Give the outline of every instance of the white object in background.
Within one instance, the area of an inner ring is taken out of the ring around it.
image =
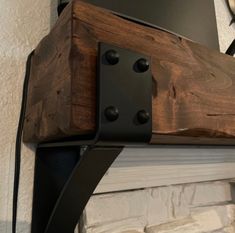
[[[231,10],[233,13],[234,15],[235,13],[235,0],[228,0],[229,5]]]
[[[214,0],[215,5],[217,22],[218,30],[219,37],[220,47],[221,52],[226,52],[226,51],[234,39],[235,37],[235,24],[233,24],[230,26],[229,27],[232,18],[228,8],[227,4],[225,0]]]

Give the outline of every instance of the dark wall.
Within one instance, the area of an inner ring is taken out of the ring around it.
[[[159,26],[176,33],[198,42],[211,48],[219,49],[218,35],[216,21],[214,2],[214,0],[86,0],[89,2],[112,10],[118,12],[134,17]]]

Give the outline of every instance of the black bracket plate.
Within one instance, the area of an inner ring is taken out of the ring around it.
[[[93,140],[85,140],[81,139],[73,141],[46,144],[38,147],[36,154],[33,204],[32,227],[32,233],[73,233],[76,225],[86,205],[98,184],[113,162],[121,152],[126,144],[133,144],[146,143],[150,141],[152,133],[152,80],[150,62],[150,58],[144,55],[114,46],[101,43],[99,47],[97,78],[97,134]]]
[[[97,123],[98,127],[97,141],[103,144],[107,144],[107,142],[116,143],[123,145],[133,143],[145,143],[150,141],[152,133],[152,77],[149,57],[129,50],[101,43],[99,46],[98,73],[97,93],[98,105],[98,116]]]

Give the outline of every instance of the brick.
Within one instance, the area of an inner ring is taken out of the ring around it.
[[[146,224],[147,208],[147,190],[141,190],[139,191],[117,193],[102,195],[97,195],[92,197],[87,206],[83,217],[84,227],[88,230],[84,232],[90,233],[113,232],[113,230],[119,230],[119,232],[123,231],[132,230],[143,231]]]
[[[230,186],[228,182],[213,182],[209,183],[199,183],[194,185],[195,187],[194,196],[191,204],[194,206],[208,205],[211,204],[226,202],[231,201],[231,193]]]
[[[162,188],[152,189],[148,190],[148,213],[147,217],[148,225],[155,225],[167,222],[173,220],[174,216],[173,215],[171,198],[172,194],[172,189],[169,187],[166,187]]]
[[[135,231],[136,230],[132,231],[133,230],[129,231],[121,232],[122,233],[141,233],[143,232]]]
[[[109,222],[107,222],[95,225],[89,226],[83,226],[81,233],[118,233],[129,232],[144,233],[144,229],[142,219],[134,218],[135,219],[129,218],[128,219],[124,219],[119,221]]]
[[[219,206],[203,207],[195,209],[191,214],[191,216],[183,219],[176,220],[176,221],[151,227],[147,227],[146,233],[235,233],[233,222],[234,223],[235,218],[235,205],[225,205],[223,206]]]
[[[191,215],[194,220],[199,223],[202,228],[206,231],[210,230],[214,227],[216,229],[221,229],[232,225],[235,220],[235,205],[231,204],[227,204],[227,205],[205,207],[197,208],[192,210]]]
[[[186,219],[180,220],[173,222],[153,227],[150,227],[146,229],[146,233],[198,233],[198,226],[191,217]]]
[[[184,219],[192,215],[196,218],[201,216],[205,217],[214,214],[215,219],[218,216],[223,222],[223,226],[228,225],[226,222],[230,218],[223,218],[222,215],[227,214],[233,216],[233,211],[231,207],[224,208],[226,207],[215,207],[212,212],[206,212],[210,210],[201,206],[216,205],[223,204],[231,200],[230,190],[228,182],[209,182],[207,183],[201,183],[163,187],[154,188],[150,189],[118,193],[98,195],[93,196],[86,208],[83,218],[84,226],[87,230],[87,233],[93,232],[97,233],[112,229],[133,230],[143,230],[145,226],[154,226],[174,221],[180,219]],[[125,221],[126,228],[122,228]],[[215,225],[216,230],[219,226]],[[207,226],[208,222],[203,225]],[[214,221],[218,224],[219,221]]]

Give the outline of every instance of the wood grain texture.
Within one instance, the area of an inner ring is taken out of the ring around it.
[[[87,135],[95,131],[95,110],[96,65],[98,42],[104,42],[151,56],[151,62],[153,78],[152,104],[153,114],[153,135],[151,143],[194,144],[235,144],[235,59],[169,33],[140,25],[118,17],[107,10],[102,9],[78,0],[74,0],[63,13],[52,31],[37,47],[32,62],[32,68],[30,80],[29,99],[27,106],[27,114],[24,131],[24,142],[38,142],[61,138],[74,135]]]

